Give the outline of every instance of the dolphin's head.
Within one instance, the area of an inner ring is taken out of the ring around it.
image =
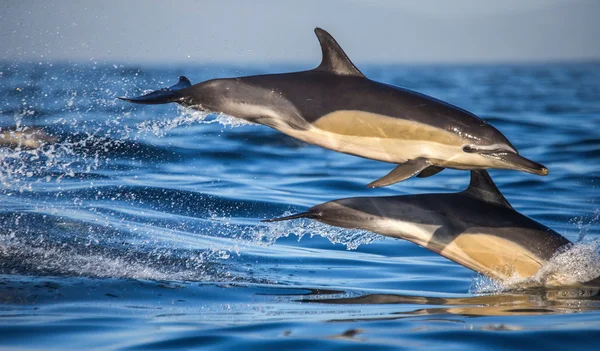
[[[477,154],[487,159],[493,163],[495,168],[519,170],[530,173],[544,176],[548,174],[548,169],[544,166],[540,164],[521,156],[514,146],[510,142],[500,131],[490,124],[484,122],[477,128],[477,136],[468,136],[468,142],[463,145],[463,152],[473,154]]]

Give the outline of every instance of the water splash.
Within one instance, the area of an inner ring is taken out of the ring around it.
[[[482,275],[477,276],[470,287],[469,291],[476,294],[489,293],[499,293],[507,291],[515,291],[529,289],[553,287],[563,287],[574,286],[588,282],[600,277],[600,238],[587,239],[589,232],[600,222],[600,209],[595,209],[591,217],[575,217],[570,222],[576,226],[579,233],[578,240],[574,243],[563,246],[530,278],[525,278],[518,276],[514,276],[504,281],[498,281]]]
[[[577,242],[583,241],[588,235],[592,227],[600,225],[600,209],[595,209],[592,214],[591,218],[583,217],[576,217],[569,222],[575,224],[578,230],[579,234]]]
[[[315,223],[271,223],[252,226],[233,223],[231,218],[222,217],[215,214],[207,219],[199,219],[202,225],[190,226],[184,225],[179,229],[161,227],[157,224],[144,220],[143,224],[117,222],[108,217],[89,218],[94,224],[86,224],[63,217],[16,215],[11,221],[5,218],[4,223],[9,225],[0,235],[0,273],[45,276],[77,276],[97,278],[113,278],[179,281],[244,282],[275,282],[265,274],[248,274],[246,266],[240,263],[248,253],[261,246],[270,246],[275,244],[278,238],[297,235],[299,239],[307,234],[324,236],[333,243],[341,243],[351,250],[378,239],[378,235],[362,231],[347,230]],[[187,233],[178,230],[187,229]]]
[[[166,135],[171,130],[177,127],[191,125],[196,123],[207,124],[217,123],[229,127],[238,127],[253,124],[242,119],[237,118],[222,114],[217,114],[200,111],[178,105],[178,116],[172,119],[156,120],[150,120],[141,122],[136,125],[138,132],[143,133],[150,132],[157,136],[162,137]]]
[[[38,147],[31,149],[25,149],[20,147],[12,148],[0,148],[0,181],[4,187],[8,189],[15,188],[21,191],[32,189],[33,184],[53,181],[60,183],[64,178],[73,177],[78,173],[90,173],[101,165],[101,150],[119,145],[121,141],[109,141],[105,138],[97,137],[95,133],[88,133],[76,141],[65,141],[54,144],[46,141],[40,141]]]
[[[215,115],[178,106],[178,115],[174,118],[148,120],[137,123],[133,128],[128,125],[129,111],[98,124],[91,123],[79,118],[68,119],[60,118],[53,122],[55,126],[67,127],[78,132],[65,136],[59,141],[57,137],[45,133],[42,129],[26,126],[18,119],[16,129],[2,138],[6,147],[0,142],[0,183],[6,188],[18,189],[19,191],[30,190],[34,184],[53,181],[59,183],[66,177],[73,177],[77,174],[88,174],[95,171],[101,166],[112,161],[106,155],[112,150],[122,147],[127,143],[143,140],[148,133],[164,138],[172,129],[197,123],[208,124],[217,123],[230,128],[251,124],[243,120],[221,114]],[[39,137],[31,136],[22,136],[29,130],[40,130]],[[71,99],[67,103],[67,108],[71,109],[73,104]],[[25,144],[33,146],[25,148]]]
[[[590,241],[577,243],[566,245],[557,251],[536,273],[533,277],[527,278],[523,278],[519,276],[515,276],[503,281],[498,281],[482,275],[476,277],[470,289],[470,293],[498,293],[502,292],[538,288],[568,286],[575,286],[579,284],[585,283],[600,277],[600,239]]]
[[[600,254],[599,250],[600,240],[594,240],[589,242],[579,242],[562,248],[530,279],[534,282],[538,282],[546,286],[557,285],[573,285],[579,283],[584,283],[600,277]]]
[[[249,277],[234,264],[247,243],[243,240],[226,238],[220,239],[216,233],[211,237],[205,237],[201,232],[195,235],[195,244],[189,245],[183,239],[191,234],[146,223],[142,224],[116,222],[108,217],[89,218],[94,224],[77,221],[60,216],[15,214],[9,217],[2,217],[4,227],[0,234],[0,273],[5,274],[35,275],[42,276],[80,276],[98,278],[114,278],[183,281],[246,281],[259,282],[255,277]]]
[[[264,223],[255,227],[253,234],[256,241],[268,245],[272,245],[277,239],[294,235],[298,237],[299,242],[305,234],[311,237],[317,235],[326,238],[333,244],[341,244],[346,246],[347,250],[354,250],[364,244],[369,244],[376,240],[381,240],[383,236],[363,230],[347,229],[327,225],[306,219],[298,219],[300,220]],[[287,216],[292,214],[292,212],[286,212],[281,216]]]
[[[123,251],[111,250],[94,245],[78,246],[63,244],[38,243],[34,244],[20,240],[14,237],[10,239],[5,236],[0,236],[0,271],[4,274],[21,274],[45,276],[80,276],[98,278],[114,278],[183,281],[199,281],[238,280],[229,267],[225,268],[217,262],[224,256],[222,250],[210,250],[184,255],[176,250],[168,248],[156,248],[149,252],[141,252],[129,248]]]
[[[110,164],[109,151],[138,140],[142,142],[148,134],[161,137],[166,135],[170,129],[195,123],[218,123],[228,127],[237,127],[248,123],[226,116],[208,114],[180,107],[175,114],[167,107],[160,109],[144,122],[137,122],[133,119],[143,118],[144,111],[134,114],[135,105],[123,103],[116,98],[125,87],[160,83],[148,77],[141,69],[129,69],[121,65],[104,66],[71,64],[54,68],[52,63],[40,63],[34,66],[15,63],[2,65],[7,99],[0,112],[6,116],[9,110],[12,114],[12,123],[7,119],[2,122],[15,126],[19,133],[36,126],[48,133],[51,138],[38,138],[33,147],[25,148],[26,139],[19,135],[20,140],[0,138],[0,181],[4,189],[31,190],[36,183],[51,182],[60,183],[64,178],[96,172],[101,165]],[[60,78],[61,74],[69,78],[67,85]]]

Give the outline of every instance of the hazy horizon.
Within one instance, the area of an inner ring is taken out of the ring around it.
[[[232,0],[202,1],[181,0],[175,5],[158,1],[108,1],[100,2],[68,0],[42,3],[29,1],[7,1],[0,5],[0,44],[4,48],[0,60],[5,61],[97,62],[120,64],[222,64],[243,65],[280,64],[316,65],[320,59],[320,49],[312,29],[317,26],[329,30],[356,64],[479,64],[553,62],[600,62],[600,41],[596,37],[600,30],[600,0],[533,0],[523,3],[516,0],[493,1],[459,0],[450,3],[428,0],[417,3],[387,0],[367,2],[357,0],[284,2],[262,0],[250,3]]]

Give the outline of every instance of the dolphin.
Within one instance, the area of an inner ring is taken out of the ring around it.
[[[570,246],[570,241],[551,229],[517,212],[503,196],[485,170],[471,171],[470,184],[466,190],[456,193],[408,195],[385,197],[361,197],[347,198],[328,202],[312,207],[308,211],[285,217],[265,220],[269,222],[300,218],[308,218],[337,227],[363,229],[390,237],[406,240],[428,249],[461,265],[498,281],[512,281],[533,278],[543,265],[554,256]],[[544,277],[544,285],[563,285],[561,277]]]
[[[517,170],[545,176],[548,172],[546,167],[523,157],[500,131],[468,111],[415,91],[370,80],[355,66],[332,36],[323,29],[315,28],[322,51],[322,62],[315,69],[292,73],[272,74],[210,80],[194,85],[183,75],[174,86],[133,98],[119,97],[125,101],[142,104],[156,104],[175,103],[203,111],[221,113],[270,127],[305,142],[340,152],[399,165],[390,173],[368,185],[372,187],[386,186],[406,179],[417,174],[421,177],[431,176],[446,168],[469,170],[493,168]]]
[[[36,149],[46,144],[52,144],[57,142],[59,139],[46,133],[43,129],[36,127],[24,127],[4,128],[0,127],[0,147],[7,147],[15,149],[21,148],[24,149]]]

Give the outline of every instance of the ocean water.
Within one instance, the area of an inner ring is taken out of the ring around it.
[[[350,156],[304,144],[265,127],[245,123],[226,116],[205,115],[171,105],[149,106],[133,105],[115,99],[174,84],[180,74],[188,76],[193,83],[212,78],[288,71],[307,67],[270,66],[250,67],[209,66],[159,67],[119,64],[0,63],[0,127],[28,131],[43,128],[47,141],[34,149],[0,146],[0,349],[150,350],[191,349],[237,350],[404,349],[428,348],[450,350],[513,349],[580,349],[596,346],[600,338],[600,294],[598,289],[545,289],[512,290],[478,276],[471,271],[411,243],[305,221],[265,224],[259,220],[299,211],[326,201],[346,197],[459,191],[468,185],[467,172],[447,170],[428,179],[413,179],[381,189],[367,189],[365,185],[390,171],[392,165]],[[543,177],[512,171],[491,171],[492,177],[515,208],[578,243],[576,251],[546,269],[596,270],[600,229],[600,65],[591,63],[483,66],[369,66],[361,68],[370,78],[423,92],[472,111],[499,128],[524,155],[549,167],[550,175]]]

